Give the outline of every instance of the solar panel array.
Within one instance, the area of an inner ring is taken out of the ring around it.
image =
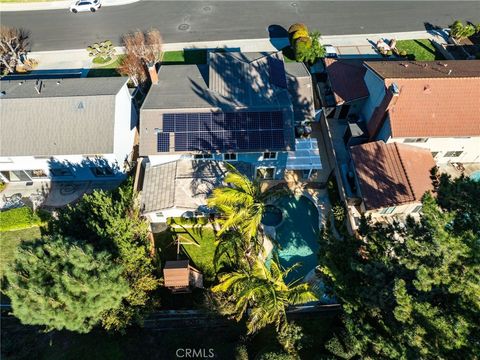
[[[168,133],[160,132],[158,133],[157,134],[157,152],[169,152],[170,148],[170,134]]]
[[[174,133],[175,142],[174,147],[175,151],[225,151],[274,150],[281,150],[285,148],[283,112],[239,112],[235,113],[187,113],[163,114],[163,132],[158,135]],[[164,136],[161,141],[159,136],[158,152],[168,152],[169,142]],[[159,145],[162,140],[162,146]]]

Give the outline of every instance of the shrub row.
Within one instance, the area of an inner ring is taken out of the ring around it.
[[[40,210],[34,213],[29,207],[22,207],[0,212],[0,231],[5,231],[18,230],[40,225],[45,222],[48,217],[51,216],[47,212]]]

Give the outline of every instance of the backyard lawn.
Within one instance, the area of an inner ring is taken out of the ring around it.
[[[23,241],[34,240],[40,236],[40,228],[36,226],[30,228],[21,230],[0,232],[0,278],[2,278],[6,267],[13,259],[15,248]]]
[[[212,281],[215,275],[215,271],[213,263],[213,259],[215,250],[215,235],[213,229],[208,226],[195,225],[194,227],[184,226],[175,227],[161,233],[155,234],[156,243],[158,248],[162,249],[159,253],[162,263],[168,260],[176,260],[176,246],[174,243],[174,235],[177,235],[182,245],[182,256],[190,259],[192,265],[203,273],[205,280]]]
[[[410,60],[425,61],[431,61],[444,59],[442,55],[437,51],[429,39],[419,39],[417,40],[401,40],[397,41],[396,46],[399,51],[406,51],[407,56]]]

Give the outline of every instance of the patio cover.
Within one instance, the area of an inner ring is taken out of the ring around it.
[[[311,139],[295,139],[295,151],[289,151],[288,154],[286,166],[286,169],[291,170],[318,170],[322,169],[317,139],[309,138]]]

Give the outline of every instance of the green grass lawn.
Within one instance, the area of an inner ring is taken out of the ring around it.
[[[399,51],[403,50],[407,52],[407,56],[410,60],[425,61],[431,61],[444,59],[442,55],[437,51],[429,39],[419,39],[417,40],[398,40],[396,46]]]
[[[12,231],[0,232],[0,278],[2,277],[6,266],[13,260],[14,252],[17,246],[23,241],[33,240],[40,237],[40,228],[35,226],[27,229]]]
[[[207,60],[207,49],[184,49],[186,50],[170,51],[164,52],[162,62],[164,64],[206,64]]]
[[[182,244],[182,255],[191,260],[191,264],[203,273],[205,281],[213,281],[215,275],[215,271],[213,263],[213,259],[215,250],[215,234],[211,227],[197,225],[193,227],[169,228],[171,229],[155,235],[156,245],[159,250],[159,255],[163,265],[166,260],[176,260],[176,246],[174,243],[174,233],[178,236]]]
[[[118,55],[115,60],[110,63],[104,65],[100,65],[90,69],[87,75],[87,77],[111,77],[120,76],[116,69],[119,67],[121,62],[124,57],[124,55]]]

